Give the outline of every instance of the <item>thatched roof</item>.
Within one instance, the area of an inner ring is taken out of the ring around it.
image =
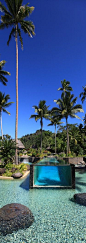
[[[29,158],[29,156],[27,155],[22,155],[21,158]]]
[[[25,149],[25,147],[22,142],[18,139],[17,140],[17,147],[20,149]],[[15,141],[14,138],[13,140]]]
[[[46,148],[46,150],[50,150],[50,146]]]
[[[25,149],[25,147],[21,141],[19,140],[17,140],[17,145],[19,149]]]

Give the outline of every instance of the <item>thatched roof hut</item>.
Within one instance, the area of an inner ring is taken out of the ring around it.
[[[49,145],[46,149],[46,150],[50,150],[51,149]]]
[[[22,142],[18,139],[17,140],[17,145],[18,149],[25,149],[25,147]]]
[[[28,155],[24,155],[24,154],[20,157],[23,158],[29,158],[29,156]]]
[[[22,142],[18,139],[17,140],[17,148],[20,149],[25,149],[25,147]],[[14,138],[13,140],[15,141]]]

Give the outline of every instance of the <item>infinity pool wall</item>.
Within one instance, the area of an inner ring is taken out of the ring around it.
[[[59,165],[61,166],[53,165],[41,165],[35,164],[30,166],[30,188],[37,187],[60,187],[75,188],[75,167],[72,165]]]

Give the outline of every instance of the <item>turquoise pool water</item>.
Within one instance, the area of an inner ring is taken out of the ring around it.
[[[71,166],[67,165],[69,166],[57,166],[49,165],[45,166],[47,165],[36,166],[38,165],[34,166],[34,185],[37,186],[71,186]]]
[[[52,162],[52,164],[56,163],[54,164],[59,164],[59,162],[56,158],[52,157],[54,158],[50,158],[46,157],[48,158],[44,158],[38,163],[41,165],[47,165],[45,164],[49,162],[51,164]]]
[[[82,243],[80,242],[86,243],[86,206],[81,206],[73,202],[71,199],[75,193],[82,192],[86,192],[86,172],[82,174],[76,171],[76,189],[37,189],[29,190],[29,177],[23,180],[12,180],[14,181],[6,180],[0,180],[0,207],[1,207],[9,203],[20,203],[25,205],[30,208],[34,216],[35,220],[31,227],[27,229],[17,231],[5,236],[0,236],[0,243],[65,243]]]

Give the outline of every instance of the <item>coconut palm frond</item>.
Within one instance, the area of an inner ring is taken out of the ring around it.
[[[8,107],[15,102],[10,102],[8,103],[3,105],[3,107]]]
[[[1,61],[0,62],[0,70],[2,70],[2,69],[6,62],[7,61],[3,60]]]
[[[0,10],[3,11],[1,17],[0,29],[4,29],[5,27],[7,28],[12,25],[13,27],[9,36],[9,38],[7,43],[9,46],[9,43],[13,34],[14,38],[15,36],[15,27],[16,23],[18,27],[18,23],[20,23],[21,29],[31,37],[36,34],[35,33],[35,31],[34,33],[35,28],[34,24],[30,21],[24,19],[26,18],[33,12],[34,8],[33,6],[31,7],[28,6],[28,4],[24,5],[22,5],[23,0],[14,0],[16,1],[5,0],[5,1],[7,5],[8,9],[4,8],[6,7],[0,3]],[[17,29],[19,37],[21,43],[21,47],[23,47],[23,41],[21,35],[20,29],[19,28]]]
[[[3,108],[3,112],[4,112],[10,115],[10,111],[9,113],[6,109]]]
[[[80,104],[76,105],[75,105],[77,98],[76,96],[74,99],[74,95],[69,92],[65,92],[65,95],[64,92],[62,92],[61,99],[55,100],[56,104],[58,105],[59,113],[60,113],[62,117],[66,119],[66,123],[67,135],[67,154],[68,156],[69,146],[69,141],[68,126],[68,118],[69,116],[73,118],[77,118],[80,119],[80,117],[75,114],[79,112],[84,112],[81,105]]]
[[[0,82],[2,82],[2,84],[6,86],[6,82],[8,82],[7,78],[3,76],[6,75],[4,76],[9,75],[10,75],[10,72],[8,72],[4,70],[3,69],[4,64],[5,66],[6,61],[2,60],[0,63]]]
[[[39,105],[37,106],[34,105],[33,108],[35,108],[35,113],[38,113],[35,115],[31,115],[30,119],[31,118],[35,118],[36,122],[39,118],[40,119],[41,131],[41,151],[42,149],[42,132],[43,122],[43,118],[48,119],[49,114],[48,107],[50,106],[46,106],[46,101],[44,100],[40,100]]]
[[[0,70],[0,75],[11,75],[10,72],[4,71],[5,70]]]
[[[66,93],[64,92],[73,91],[72,87],[68,85],[70,85],[70,82],[65,80],[65,78],[62,82],[61,80],[62,87],[61,87],[56,90],[60,91],[58,90],[63,91],[64,95]]]
[[[79,97],[83,97],[81,98],[82,104],[86,98],[86,84],[84,88],[83,86],[83,92],[80,93]]]
[[[6,13],[4,14],[9,14],[9,13],[5,6],[0,2],[0,11]]]
[[[9,38],[7,42],[7,45],[9,45],[9,43],[13,35],[14,37],[16,29],[17,28],[12,28],[11,32],[10,33]]]
[[[24,5],[19,7],[18,16],[21,21],[22,17],[24,19],[28,16],[34,11],[34,7],[33,6],[31,7],[30,8],[28,4]]]
[[[10,115],[10,111],[9,113],[6,109],[6,107],[8,107],[13,103],[15,102],[9,102],[7,101],[11,98],[10,97],[9,95],[4,96],[6,95],[1,92],[0,93],[0,119],[2,119],[2,112],[4,112]],[[3,135],[2,126],[1,127],[2,138],[3,140]]]
[[[70,117],[73,118],[82,119],[80,117],[73,113],[74,114],[71,113]]]
[[[51,123],[46,126],[53,126],[54,125],[51,121]]]
[[[29,22],[22,20],[24,21],[20,21],[21,27],[21,29],[25,32],[23,33],[27,33],[30,37],[33,37],[35,34],[34,29],[35,31],[35,26],[34,25],[31,21],[27,21]]]
[[[14,17],[15,14],[15,10],[16,6],[15,5],[15,1],[5,0],[6,3],[9,11]]]
[[[63,88],[61,87],[60,86],[57,90],[57,91],[61,90],[62,92]]]

